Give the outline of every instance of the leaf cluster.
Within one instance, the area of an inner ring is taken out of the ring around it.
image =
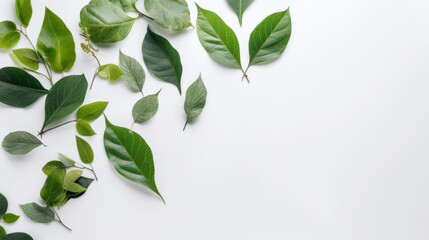
[[[11,224],[17,221],[17,220],[21,217],[17,215],[12,213],[7,212],[8,208],[8,201],[5,196],[1,193],[0,194],[0,222],[2,221],[7,224]],[[29,235],[26,233],[21,232],[11,233],[7,234],[6,230],[0,224],[0,239],[5,240],[32,240],[33,238]]]

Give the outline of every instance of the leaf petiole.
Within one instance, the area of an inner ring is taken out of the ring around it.
[[[69,121],[66,122],[51,128],[44,130],[41,131],[37,134],[41,137],[44,135],[42,134],[46,134],[45,133],[58,128],[71,123],[76,122],[77,122],[77,119]]]
[[[56,221],[62,225],[64,227],[70,231],[72,231],[72,229],[68,227],[68,226],[63,223],[60,217],[56,211],[54,207],[50,207],[53,211],[58,219],[55,219],[55,221]]]

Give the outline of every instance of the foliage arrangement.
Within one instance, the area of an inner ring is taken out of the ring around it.
[[[80,11],[80,24],[82,40],[80,47],[95,60],[97,65],[90,81],[83,75],[63,75],[73,67],[76,59],[76,46],[72,33],[63,21],[50,9],[46,8],[43,23],[35,45],[27,34],[27,28],[31,22],[32,10],[31,0],[15,0],[16,14],[20,25],[8,20],[0,22],[0,48],[10,50],[10,56],[19,67],[5,67],[0,70],[0,102],[16,108],[27,108],[40,99],[45,97],[44,120],[37,135],[21,130],[10,133],[3,139],[2,146],[5,151],[14,155],[24,155],[41,146],[48,147],[41,139],[46,133],[73,123],[76,129],[76,147],[82,164],[60,153],[57,159],[46,163],[42,170],[47,179],[40,192],[40,197],[43,202],[43,206],[35,202],[20,205],[25,215],[34,222],[45,223],[57,222],[70,230],[61,219],[56,210],[70,201],[82,196],[97,177],[92,165],[95,155],[90,144],[82,137],[92,137],[96,134],[90,123],[104,115],[106,125],[103,140],[106,155],[114,169],[124,178],[149,189],[164,202],[155,180],[154,155],[149,145],[142,136],[130,129],[114,125],[104,113],[108,105],[107,101],[100,101],[84,104],[87,93],[93,86],[97,77],[111,81],[123,80],[132,93],[142,94],[142,98],[134,104],[131,115],[134,124],[144,124],[154,117],[158,111],[160,91],[145,96],[144,87],[147,76],[142,64],[136,59],[119,50],[118,63],[102,63],[97,56],[96,44],[108,45],[124,40],[129,34],[135,22],[141,19],[156,23],[153,27],[148,27],[142,42],[143,63],[152,77],[174,85],[182,95],[182,74],[184,70],[179,53],[169,40],[158,33],[161,29],[175,32],[179,32],[192,26],[189,7],[185,0],[144,0],[144,11],[139,10],[136,0],[92,0]],[[215,13],[196,5],[198,11],[196,30],[201,45],[214,60],[226,66],[242,70],[243,78],[249,79],[247,73],[250,67],[271,62],[279,58],[287,46],[291,33],[291,18],[288,10],[269,15],[254,29],[250,36],[249,47],[250,60],[246,68],[242,65],[239,41],[234,31]],[[184,99],[185,124],[183,130],[199,117],[205,107],[208,93],[201,74],[187,89]],[[245,10],[252,4],[254,0],[226,0],[235,12],[241,26]],[[0,194],[0,215],[6,223],[12,218],[6,214],[7,202]],[[29,48],[13,49],[22,36],[28,43]],[[0,227],[0,239],[30,239],[32,238],[11,238]],[[91,172],[95,179],[82,176],[85,171]],[[43,85],[38,78],[43,78],[47,81]],[[60,79],[55,79],[58,74],[62,74]]]
[[[20,217],[20,216],[7,212],[8,208],[8,201],[5,196],[1,193],[0,194],[0,223],[2,222],[6,224],[11,224],[17,221]],[[5,240],[32,240],[33,238],[29,235],[26,233],[20,232],[10,233],[8,234],[4,228],[4,227],[0,225],[0,239]]]

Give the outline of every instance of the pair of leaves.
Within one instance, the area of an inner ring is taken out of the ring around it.
[[[186,93],[185,105],[184,106],[185,111],[187,118],[186,123],[184,129],[184,131],[187,125],[187,124],[193,122],[202,112],[205,106],[206,102],[207,94],[207,90],[203,82],[201,75],[200,75],[197,80],[193,83],[191,84]]]
[[[96,134],[91,125],[89,124],[99,118],[104,111],[108,104],[108,102],[98,101],[100,102],[94,102],[83,106],[79,108],[76,114],[77,121],[76,124],[76,128],[79,134],[83,135],[84,136],[92,136]]]
[[[242,18],[245,11],[253,2],[255,0],[227,0],[228,3],[233,9],[237,15],[240,25],[241,27],[242,25]]]
[[[28,106],[32,104],[44,95],[48,93],[48,90],[45,89],[38,80],[31,75],[25,71],[21,69],[13,67],[7,67],[0,69],[0,102],[14,107],[23,108]]]
[[[31,134],[27,132],[23,131],[17,131],[9,134],[3,139],[2,146],[5,151],[11,154],[16,155],[24,155],[30,152],[43,144],[38,138]]]
[[[202,8],[198,6],[197,31],[200,42],[211,57],[220,63],[230,67],[243,69],[241,62],[239,42],[233,30],[215,13]],[[272,14],[266,18],[255,28],[251,34],[249,42],[249,52],[250,56],[249,67],[254,65],[268,63],[277,59],[284,51],[290,38],[291,32],[291,21],[289,9],[288,10]]]
[[[106,129],[104,135],[104,144],[106,153],[112,165],[119,174],[131,181],[147,187],[159,196],[163,200],[161,195],[158,190],[155,181],[155,171],[152,152],[149,146],[143,138],[137,133],[129,129],[113,125],[106,117]]]
[[[15,46],[19,40],[21,35],[20,34],[17,30],[16,24],[10,21],[3,21],[1,22],[0,23],[0,49],[9,49]]]
[[[7,213],[8,206],[8,202],[6,198],[3,194],[0,193],[0,220],[2,220],[6,223],[12,223],[16,222],[19,218],[20,217],[12,213]]]

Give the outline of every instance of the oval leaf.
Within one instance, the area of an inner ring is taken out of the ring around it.
[[[237,14],[240,25],[241,27],[242,25],[242,18],[245,11],[253,2],[255,0],[227,0],[228,4],[232,7],[236,14]]]
[[[262,64],[270,62],[276,60],[284,51],[289,41],[291,34],[291,19],[289,9],[282,12],[275,13],[271,15],[266,18],[255,28],[251,34],[249,42],[250,66],[258,64]]]
[[[200,75],[198,79],[192,84],[191,84],[186,93],[186,96],[184,108],[186,113],[187,119],[185,126],[185,129],[187,124],[192,122],[200,115],[204,108],[206,103],[207,93],[206,87],[205,86]]]
[[[25,48],[21,49],[18,49],[12,50],[10,54],[12,59],[19,65],[25,68],[25,69],[29,69],[34,71],[38,70],[39,66],[39,57],[35,51],[31,49]]]
[[[16,24],[10,21],[4,21],[0,22],[0,49],[9,49],[16,45],[20,38],[21,34],[17,31]]]
[[[7,234],[5,230],[1,225],[0,227],[0,239],[3,239]]]
[[[65,77],[60,80],[52,87],[47,96],[45,104],[45,120],[41,132],[50,124],[67,116],[76,110],[84,101],[88,85],[87,81],[84,75],[76,76],[78,75],[74,75]]]
[[[42,169],[43,172],[47,175],[49,175],[55,171],[59,171],[63,173],[60,173],[64,175],[66,174],[66,167],[63,162],[54,160],[55,161],[51,161],[46,164],[45,165]]]
[[[121,52],[120,53],[120,66],[123,71],[123,75],[122,77],[125,81],[130,89],[134,92],[142,92],[143,86],[145,81],[146,75],[144,70],[140,63],[135,59],[126,55]]]
[[[120,67],[114,64],[107,64],[100,66],[98,69],[98,75],[102,78],[112,81],[118,80],[122,75],[123,73]]]
[[[132,114],[134,119],[134,122],[139,123],[143,123],[148,121],[149,120],[157,113],[159,104],[158,99],[159,91],[157,94],[149,95],[137,101],[133,108]]]
[[[69,71],[74,64],[76,58],[75,47],[75,43],[71,32],[64,23],[57,15],[47,8],[45,10],[45,15],[41,31],[38,38],[37,43],[37,50],[43,57],[54,71],[58,72],[62,72]]]
[[[29,24],[32,16],[32,9],[31,0],[16,0],[15,3],[15,8],[17,17],[20,22],[24,27],[28,27]]]
[[[34,103],[35,101],[48,92],[40,83],[37,79],[23,70],[18,68],[12,67],[7,67],[0,69],[0,102],[14,107],[23,108],[28,106]]]
[[[3,216],[3,221],[6,223],[10,224],[16,222],[19,218],[20,216],[10,213],[8,213]]]
[[[98,101],[99,102],[94,102],[83,106],[79,108],[76,115],[77,119],[83,120],[91,122],[99,118],[106,108],[108,104],[108,102]]]
[[[80,17],[80,26],[87,29],[90,35],[90,39],[95,43],[113,43],[121,41],[127,37],[136,19],[129,17],[121,7],[107,0],[93,0],[81,10]]]
[[[8,207],[8,202],[6,198],[3,194],[0,193],[0,218],[5,214],[6,214]]]
[[[144,61],[148,69],[153,75],[159,79],[170,83],[176,86],[181,94],[181,89],[182,65],[179,54],[176,49],[172,46],[168,40],[161,36],[156,34],[148,27],[147,29],[147,33],[143,42],[142,49]]]
[[[16,155],[24,155],[30,152],[43,144],[38,138],[31,134],[27,132],[23,131],[18,131],[9,134],[3,139],[2,146],[5,151],[11,154]]]
[[[76,128],[78,133],[83,136],[92,136],[96,135],[96,133],[93,129],[88,121],[84,120],[78,120],[76,124]]]
[[[220,63],[230,67],[237,68],[241,68],[240,52],[240,48],[238,40],[236,35],[232,29],[215,13],[202,8],[197,4],[198,11],[197,24],[197,33],[200,41],[202,45],[209,55],[215,60]]]
[[[40,193],[41,198],[50,206],[55,206],[61,204],[66,197],[66,195],[65,191],[63,187],[64,178],[65,176],[63,171],[59,170],[60,171],[52,171],[48,176]]]
[[[188,5],[185,0],[145,0],[144,3],[145,8],[149,14],[153,17],[156,23],[162,27],[175,31],[179,31],[184,29],[192,25],[190,21],[190,13]]]
[[[17,232],[16,233],[12,233],[5,236],[2,240],[33,240],[33,238],[29,235],[27,233]]]
[[[152,152],[149,146],[143,138],[134,131],[122,127],[114,126],[106,117],[106,129],[104,135],[104,144],[107,155],[111,163],[118,173],[129,180],[147,187],[163,199],[157,188],[155,181],[155,171]]]
[[[21,205],[20,206],[26,216],[33,221],[39,223],[50,223],[54,221],[55,221],[55,214],[53,210],[47,207],[43,207],[33,202],[34,203],[29,203]]]
[[[83,163],[90,164],[93,162],[94,158],[94,154],[90,144],[83,139],[77,136],[76,137],[76,142],[80,158]]]

